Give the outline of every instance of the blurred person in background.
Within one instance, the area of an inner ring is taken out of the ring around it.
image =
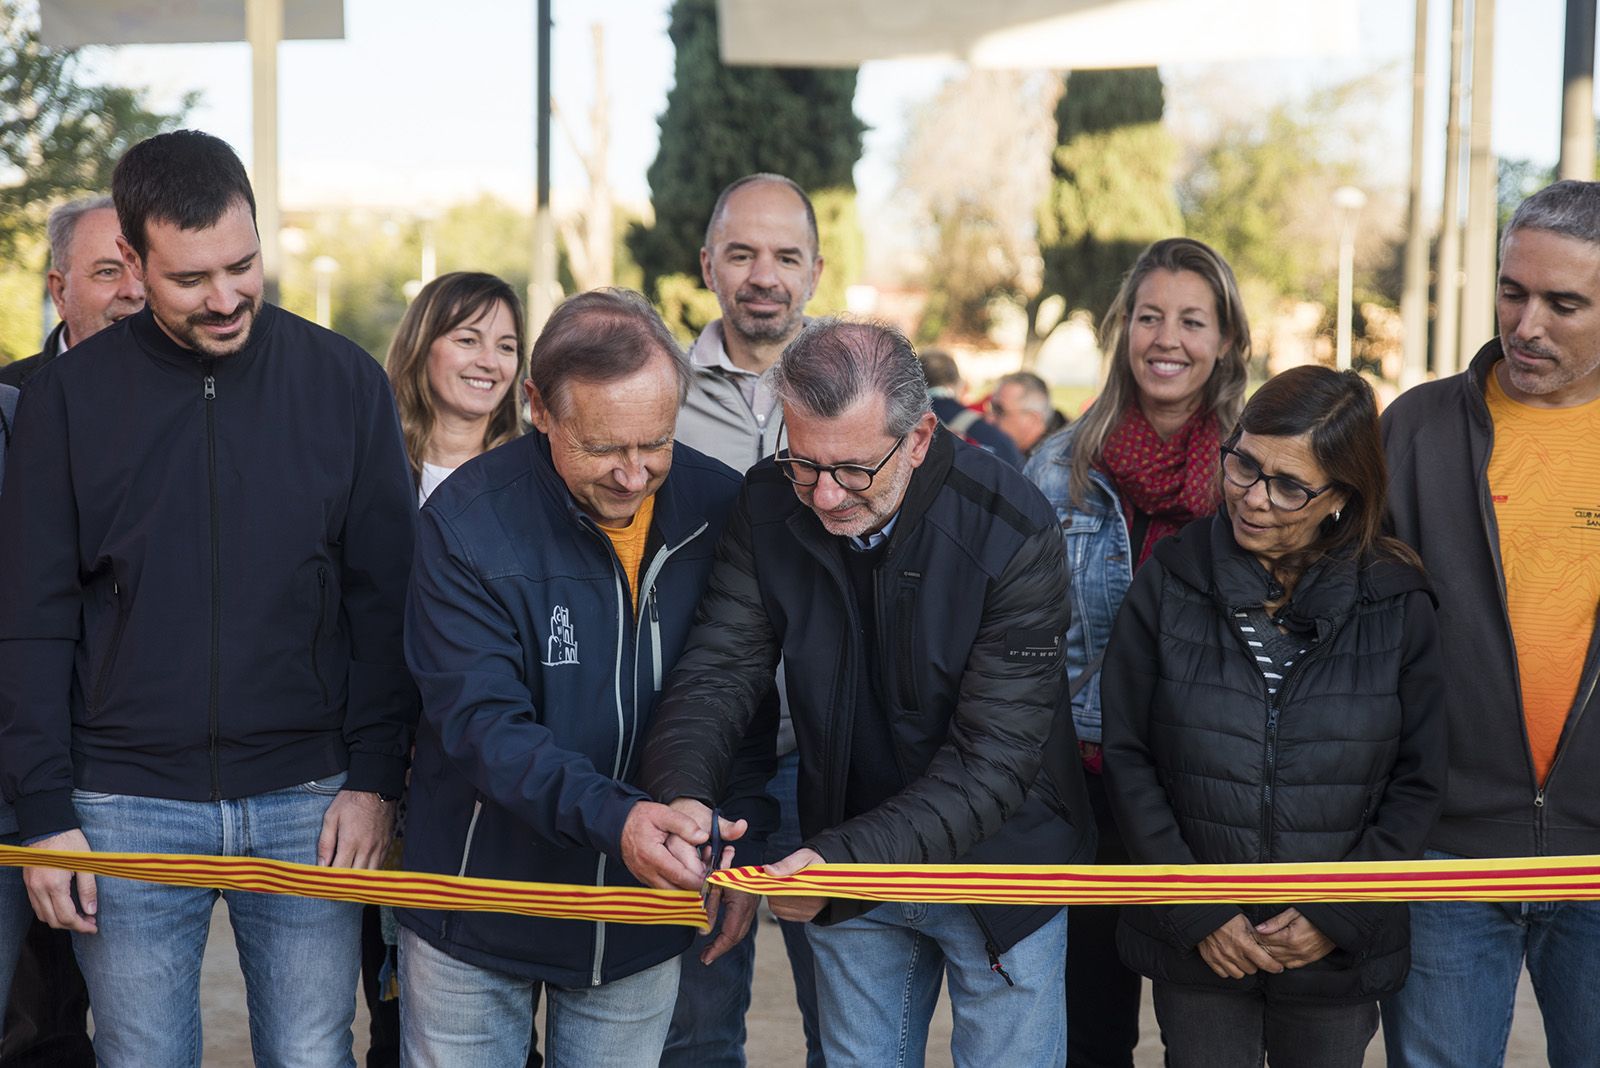
[[[31,376],[65,350],[144,307],[144,288],[138,277],[125,262],[116,242],[121,232],[111,197],[100,196],[72,201],[53,209],[46,220],[51,264],[46,277],[47,289],[61,322],[49,333],[39,354],[0,367],[0,383],[21,388]]]
[[[1441,808],[1447,763],[1446,714],[1435,603],[1415,552],[1384,532],[1387,475],[1373,390],[1357,373],[1306,365],[1286,371],[1256,390],[1220,452],[1224,510],[1160,542],[1127,591],[1107,648],[1102,681],[1107,792],[1134,862],[1161,865],[1411,860],[1419,856]],[[1305,903],[1291,905],[1210,903],[1130,906],[1122,910],[1117,942],[1124,962],[1153,980],[1154,1006],[1172,1068],[1273,1064],[1274,1068],[1359,1068],[1379,1022],[1377,998],[1402,986],[1409,966],[1408,910],[1404,903]]]
[[[526,364],[525,319],[522,304],[512,287],[496,276],[478,272],[451,272],[426,283],[408,307],[388,351],[385,363],[395,395],[411,474],[417,488],[419,506],[461,464],[519,435],[522,429],[514,386],[524,377]],[[400,1062],[400,1030],[397,991],[391,980],[397,931],[390,910],[368,905],[363,911],[362,952],[362,985],[371,1020],[367,1068],[395,1068]],[[534,1036],[527,1063],[532,1068],[542,1063]],[[392,859],[397,857],[404,824],[402,805]]]
[[[987,420],[1001,430],[1025,457],[1031,457],[1044,440],[1067,425],[1068,418],[1054,407],[1048,385],[1039,375],[1026,371],[1018,371],[1001,376],[987,404]]]
[[[1072,711],[1099,833],[1098,862],[1127,863],[1129,853],[1109,809],[1101,771],[1101,705],[1098,670],[1118,610],[1138,567],[1148,560],[1155,544],[1192,520],[1214,514],[1219,504],[1218,447],[1242,410],[1251,346],[1250,331],[1232,270],[1211,248],[1185,237],[1158,241],[1140,253],[1100,328],[1108,369],[1103,391],[1080,419],[1043,442],[1024,470],[1054,506],[1067,549],[1072,609],[1063,660],[1073,693]],[[1095,1020],[1094,1026],[1069,1027],[1069,1064],[1076,1068],[1130,1068],[1139,1030],[1140,977],[1122,965],[1116,950],[1116,906],[1069,909],[1068,1020]]]
[[[741,474],[775,451],[784,427],[783,410],[772,388],[772,368],[784,348],[805,326],[805,308],[824,270],[814,209],[804,190],[785,176],[759,172],[729,183],[712,206],[700,255],[704,285],[715,294],[723,315],[706,326],[689,350],[690,385],[678,418],[674,439],[721,461]],[[676,1010],[661,1063],[662,1068],[743,1068],[746,1024],[754,972],[756,927],[750,935],[708,962],[713,935],[698,936],[685,954]],[[777,808],[778,828],[765,843],[753,837],[735,846],[739,864],[781,859],[800,846],[795,797],[798,759],[783,686],[784,668],[780,662],[775,679],[780,719],[777,770],[767,788]],[[807,1044],[807,1068],[823,1068],[824,1060],[817,1027],[812,955],[802,924],[779,920]]]
[[[945,427],[966,442],[991,452],[1014,468],[1022,468],[1023,456],[1007,435],[985,420],[982,413],[964,405],[965,382],[952,355],[941,349],[929,349],[920,354],[928,384],[930,401],[934,413]]]

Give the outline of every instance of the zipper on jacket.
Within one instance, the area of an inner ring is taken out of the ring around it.
[[[653,585],[648,592],[648,605],[651,635],[653,692],[660,693],[663,681],[663,669],[661,645],[661,630],[656,591]]]
[[[329,695],[326,683],[320,670],[318,649],[323,627],[323,621],[326,615],[327,583],[327,568],[319,567],[317,572],[319,588],[319,595],[316,620],[311,643],[311,666],[318,685],[323,705],[327,706],[329,702]]]
[[[985,950],[990,970],[1003,979],[1009,987],[1015,987],[1015,982],[1005,970],[1001,960],[997,941],[989,924],[977,905],[968,906],[983,936]]]
[[[659,693],[662,684],[663,668],[660,637],[660,620],[656,597],[656,586],[658,577],[670,558],[708,529],[709,523],[703,522],[676,545],[660,547],[639,579],[639,588],[649,592],[643,599],[636,619],[634,673],[630,693],[636,694],[640,652],[645,621],[649,619],[652,642],[652,661],[654,690]],[[614,777],[621,778],[622,770],[631,763],[632,752],[637,735],[637,701],[635,700],[634,733],[630,737],[626,752]]]
[[[593,963],[590,984],[595,987],[601,985],[603,960],[606,940],[606,923],[598,920],[595,924],[595,933],[593,955]],[[595,885],[602,888],[605,884],[606,855],[602,853],[598,859],[595,878]]]
[[[113,598],[116,604],[114,628],[107,650],[94,682],[89,708],[90,712],[97,712],[103,703],[110,674],[122,639],[129,608],[122,601],[119,583],[113,579],[112,590]]]
[[[466,878],[474,838],[483,805],[481,798],[474,800],[472,814],[466,834],[457,876]],[[451,913],[445,912],[441,920],[440,927],[440,939],[447,937],[449,922]]]
[[[1543,783],[1537,787],[1534,803],[1535,811],[1535,835],[1537,855],[1545,855],[1547,848],[1547,829],[1545,813],[1545,796],[1566,747],[1559,743]],[[1580,681],[1580,687],[1583,691],[1570,712],[1563,731],[1563,741],[1573,735],[1584,712],[1594,695],[1597,679],[1600,679],[1600,666],[1591,671],[1586,687]],[[1599,666],[1600,657],[1591,657]]]
[[[214,374],[215,360],[203,360],[202,364],[207,438],[207,462],[210,517],[210,552],[211,572],[210,669],[208,723],[208,748],[211,782],[211,800],[221,800],[219,737],[220,671],[221,580],[219,494],[217,479],[215,414],[216,384]]]

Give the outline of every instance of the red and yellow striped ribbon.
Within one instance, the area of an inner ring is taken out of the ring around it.
[[[462,911],[492,911],[534,916],[635,924],[673,924],[703,927],[706,919],[700,895],[692,891],[520,882],[398,871],[333,868],[249,857],[49,851],[24,847],[0,846],[0,866],[39,866],[174,885],[288,894],[369,904]]]
[[[1083,905],[1224,902],[1255,903],[1466,900],[1479,901],[1600,901],[1600,855],[1509,859],[1240,865],[1015,866],[830,864],[813,866],[783,880],[768,876],[757,866],[714,872],[710,881],[715,884],[769,896],[825,896],[877,901],[909,901],[972,904]]]
[[[771,896],[825,896],[877,901],[1036,905],[1190,903],[1265,903],[1448,900],[1497,901],[1600,901],[1600,855],[1517,859],[1252,865],[1004,866],[822,864],[780,880],[753,866],[714,872],[710,884]],[[462,911],[495,911],[542,917],[619,923],[705,926],[706,919],[700,896],[692,891],[520,882],[422,873],[320,867],[260,858],[157,854],[79,853],[0,845],[0,866],[39,866],[183,886],[291,894],[361,903]]]

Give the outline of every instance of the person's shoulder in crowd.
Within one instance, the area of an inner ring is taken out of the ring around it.
[[[971,446],[960,440],[951,440],[954,447],[950,473],[945,480],[945,488],[976,505],[1024,534],[1032,534],[1043,526],[1055,530],[1057,519],[1054,510],[1037,486],[1024,475],[1023,471],[984,449]]]

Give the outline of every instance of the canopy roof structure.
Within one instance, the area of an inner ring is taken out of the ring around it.
[[[848,68],[870,60],[913,57],[961,59],[977,67],[1059,69],[1139,67],[1182,62],[1216,62],[1252,58],[1353,56],[1357,47],[1357,0],[966,0],[812,0],[802,5],[789,0],[719,0],[722,58],[727,64]]]

